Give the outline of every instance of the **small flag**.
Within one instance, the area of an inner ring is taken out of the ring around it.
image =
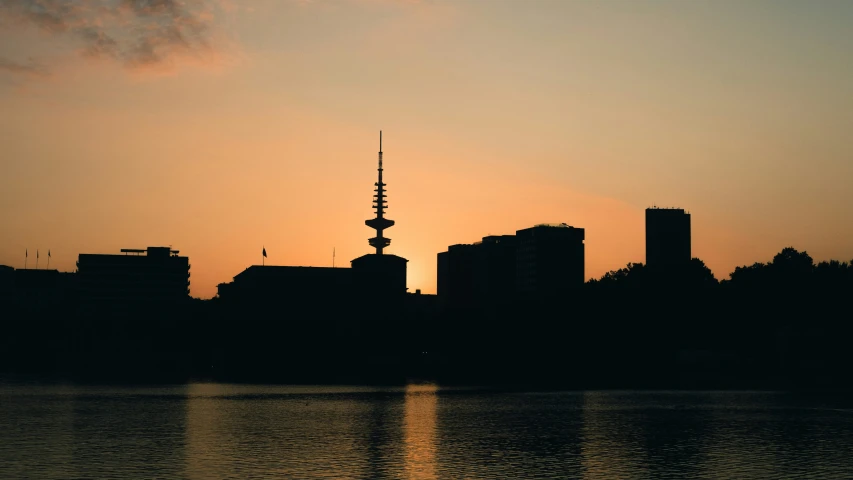
[[[29,257],[28,256],[28,249],[25,249],[25,258]]]
[[[37,260],[39,257],[39,252],[37,249]]]
[[[262,251],[262,253],[263,257],[267,258],[267,254],[265,248],[265,246]]]
[[[48,253],[48,257],[51,257],[51,254],[49,249]]]

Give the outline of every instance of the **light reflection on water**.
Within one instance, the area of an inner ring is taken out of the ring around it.
[[[406,387],[404,422],[406,452],[405,459],[405,477],[409,479],[436,479],[436,459],[435,459],[437,390],[437,385],[411,385]]]
[[[518,393],[439,388],[433,385],[411,385],[405,388],[251,386],[196,384],[156,388],[107,388],[60,386],[0,386],[0,478],[390,478],[421,479],[452,478],[577,478],[600,479],[639,478],[847,478],[853,469],[853,411],[848,400],[753,392],[590,392]]]

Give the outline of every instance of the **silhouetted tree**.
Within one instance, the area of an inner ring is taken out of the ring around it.
[[[836,260],[832,260],[828,262],[824,261],[817,264],[814,269],[814,279],[817,285],[823,288],[830,288],[834,289],[838,287],[846,286],[849,282],[851,267],[847,262],[840,262]]]
[[[711,271],[700,258],[695,258],[680,266],[670,266],[655,268],[648,267],[642,263],[629,263],[623,268],[605,273],[599,280],[594,280],[588,283],[599,288],[605,288],[617,286],[624,288],[649,288],[660,287],[686,289],[709,287],[717,286],[718,282]]]
[[[777,288],[783,288],[787,289],[804,287],[811,279],[815,267],[812,257],[808,255],[806,251],[800,252],[792,247],[786,247],[778,254],[774,258],[770,265],[774,283]]]
[[[672,272],[671,278],[677,282],[683,287],[690,288],[707,288],[717,286],[719,282],[714,276],[712,271],[708,268],[702,260],[698,258],[692,258],[689,263],[685,264],[682,268]]]
[[[616,270],[612,270],[604,274],[599,280],[595,281],[596,285],[603,287],[619,286],[623,287],[640,286],[644,281],[646,270],[645,265],[641,263],[628,263],[626,267]]]
[[[767,264],[757,262],[749,266],[742,266],[736,267],[734,271],[730,274],[730,280],[724,281],[730,286],[738,288],[756,288],[764,286],[769,282],[770,271]]]
[[[215,300],[170,304],[82,302],[73,283],[51,295],[7,281],[0,294],[8,318],[27,320],[5,324],[0,339],[0,371],[69,374],[100,372],[105,380],[143,378],[155,380],[191,378],[237,381],[367,381],[402,378],[411,373],[449,381],[476,383],[555,380],[579,388],[663,388],[693,386],[716,388],[811,387],[851,387],[853,322],[848,319],[848,299],[853,291],[853,262],[825,261],[816,264],[807,252],[785,247],[768,262],[736,267],[727,280],[719,282],[702,260],[695,258],[681,265],[654,268],[633,262],[587,282],[581,293],[566,290],[560,297],[508,298],[433,313],[420,310],[425,305],[404,303],[403,298],[385,303],[388,312],[374,318],[367,315],[374,300],[341,294],[338,301],[306,316],[302,311],[323,301],[312,297],[291,301],[282,314],[275,291],[268,294],[269,302]],[[427,349],[436,361],[429,364],[422,356]]]

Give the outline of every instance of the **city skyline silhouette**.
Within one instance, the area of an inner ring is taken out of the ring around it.
[[[630,261],[626,263],[629,268],[633,265],[648,265],[651,257],[653,267],[658,263],[673,263],[672,259],[664,261],[666,257],[680,258],[684,261],[700,258],[691,255],[692,245],[692,237],[691,214],[684,209],[673,206],[660,207],[655,204],[645,209],[644,240],[645,255],[642,261]],[[368,240],[371,247],[376,249],[376,254],[363,256],[364,259],[382,255],[382,251],[391,244],[391,239],[383,236],[383,230],[394,226],[395,222],[384,217],[384,211],[388,206],[386,190],[382,175],[383,169],[382,134],[381,129],[379,133],[378,178],[375,186],[372,204],[377,216],[364,222],[370,228],[376,230],[376,236]],[[623,269],[621,265],[598,276],[585,275],[585,259],[583,235],[584,228],[580,227],[581,234],[580,269],[578,278],[583,278],[583,283],[603,280]],[[738,272],[761,262],[755,261],[736,266],[729,274],[722,277],[709,270],[717,281],[727,280]],[[440,272],[436,276],[436,285],[432,288],[407,288],[406,290],[435,294],[439,292]],[[560,224],[540,223],[530,227],[532,229],[544,226],[563,226],[572,228],[564,222]],[[262,244],[261,265],[266,265],[267,255],[266,244]],[[25,248],[23,269],[29,269],[29,248]],[[328,266],[300,265],[285,265],[273,263],[268,266],[323,267]],[[32,268],[39,271],[40,252],[36,247],[36,263]],[[121,253],[144,253],[145,250],[126,249],[122,248]],[[332,248],[331,267],[335,268],[336,247]],[[49,269],[49,260],[53,257],[47,248],[47,261],[42,268]],[[847,265],[846,260],[826,259],[822,262],[842,262]],[[147,249],[171,249],[167,247],[150,245]],[[390,254],[388,256],[409,263],[406,259]],[[403,277],[408,285],[408,277],[405,273],[406,268],[402,267]],[[80,258],[85,254],[91,257],[93,252],[79,252]],[[783,247],[783,251],[787,249],[797,250],[791,245]],[[209,298],[213,296],[191,295],[197,298]],[[482,238],[484,242],[488,237],[498,238],[490,234]],[[188,286],[186,294],[190,295],[192,286]],[[98,254],[110,255],[110,252],[98,252]],[[448,246],[450,248],[461,243],[457,242]],[[76,269],[64,273],[75,273]],[[499,235],[506,238],[513,235]],[[5,265],[14,269],[13,265]],[[853,259],[848,263],[853,265]],[[79,260],[74,265],[79,266]]]
[[[749,263],[737,266],[729,273],[728,278],[717,278],[701,259],[692,255],[692,237],[691,214],[683,208],[651,206],[645,209],[645,257],[643,262],[628,262],[625,268],[615,268],[598,277],[587,277],[585,270],[586,259],[584,237],[584,228],[576,228],[565,223],[541,223],[515,233],[526,236],[517,238],[513,235],[488,235],[472,244],[455,244],[447,246],[447,252],[437,252],[436,285],[433,291],[407,287],[408,277],[406,270],[407,259],[391,254],[383,255],[383,250],[391,244],[391,239],[383,236],[383,231],[395,225],[393,220],[385,218],[384,213],[388,206],[383,171],[382,130],[379,130],[378,174],[372,202],[376,217],[364,221],[365,225],[376,231],[376,235],[368,240],[370,247],[375,249],[376,253],[364,255],[353,260],[353,266],[357,268],[354,280],[339,281],[323,280],[311,288],[319,288],[325,282],[338,288],[358,290],[367,284],[383,285],[389,282],[396,284],[399,291],[412,291],[417,293],[440,294],[442,290],[440,283],[445,282],[444,301],[452,297],[451,304],[460,296],[484,300],[471,292],[460,294],[454,282],[448,280],[448,267],[453,271],[459,253],[451,254],[454,248],[475,246],[502,241],[509,242],[510,249],[501,254],[514,264],[518,248],[518,267],[533,260],[521,260],[524,238],[529,235],[532,239],[535,232],[544,229],[540,234],[558,227],[554,232],[564,229],[576,232],[560,239],[554,238],[553,246],[545,247],[534,262],[547,266],[550,271],[541,281],[544,287],[557,295],[565,294],[573,285],[607,283],[622,277],[630,277],[633,271],[646,267],[653,271],[664,271],[697,261],[715,283],[744,276],[744,272],[757,268],[762,262]],[[480,286],[474,289],[496,289],[501,293],[496,296],[521,294],[525,288],[514,279],[517,274],[519,279],[530,273],[516,272],[516,265],[509,271],[501,272],[495,269],[499,258],[491,254],[484,264],[480,259],[478,269],[486,269],[474,276],[495,275],[504,279],[490,281],[499,283],[488,287]],[[129,253],[136,255],[162,251],[172,252],[172,256],[177,256],[178,250],[171,250],[171,246],[150,246],[146,249],[120,249],[126,257]],[[122,259],[114,254],[94,254],[81,252],[75,265],[79,267],[83,258],[115,258],[117,264],[131,259]],[[281,265],[271,264],[267,270],[273,272],[278,267],[322,271],[325,267],[298,265]],[[853,263],[835,259],[828,259],[812,266],[839,266],[845,269]],[[217,299],[224,289],[233,290],[232,284],[226,281],[217,283]],[[266,266],[267,250],[265,244],[261,247],[261,267]],[[291,281],[281,284],[290,290],[302,280]],[[24,270],[28,270],[29,249],[25,249]],[[776,257],[789,251],[798,252],[793,246],[786,246]],[[564,258],[561,251],[579,248],[576,252]],[[36,262],[34,270],[39,270],[40,252],[36,249]],[[186,297],[191,296],[191,282],[186,281]],[[331,268],[335,268],[336,248],[333,247]],[[48,248],[47,261],[44,270],[48,270],[51,254]],[[253,288],[270,288],[272,284],[265,286],[257,282]],[[186,262],[186,272],[190,271],[187,257],[182,257]],[[360,293],[370,295],[371,289],[367,288]],[[471,277],[464,281],[482,282]],[[243,272],[247,272],[259,266],[254,265]],[[236,280],[243,274],[236,274],[232,277]],[[498,285],[507,281],[514,285]],[[8,265],[0,265],[8,269],[15,269]],[[62,274],[77,274],[76,270]],[[578,247],[569,247],[574,241]],[[114,279],[105,279],[106,285]],[[152,283],[154,289],[162,288]],[[801,254],[808,256],[807,250]],[[179,285],[184,281],[178,278]],[[462,287],[463,291],[471,286]],[[282,273],[287,270],[279,268]],[[568,276],[574,280],[567,281]]]
[[[412,381],[513,386],[548,385],[575,388],[848,388],[843,373],[852,360],[844,348],[851,328],[828,310],[853,286],[853,261],[817,261],[806,252],[787,246],[769,260],[737,266],[728,278],[718,280],[702,259],[692,255],[692,214],[680,208],[649,207],[645,211],[645,262],[632,262],[587,281],[585,227],[563,223],[544,223],[517,230],[514,235],[488,235],[470,244],[453,244],[434,256],[438,287],[436,296],[408,286],[406,258],[383,252],[392,242],[383,232],[397,223],[385,217],[387,188],[380,131],[377,173],[371,204],[376,216],[363,222],[375,232],[367,243],[374,251],[352,259],[349,266],[266,265],[267,249],[262,246],[262,262],[222,279],[212,300],[191,298],[192,259],[171,247],[124,248],[110,254],[79,253],[75,272],[0,266],[0,296],[14,320],[0,349],[0,373],[39,375],[65,380],[107,382],[179,382],[196,379],[225,382],[398,384]],[[601,361],[582,368],[583,358],[605,355]],[[582,344],[566,350],[565,338],[582,339]]]
[[[267,264],[331,266],[333,249],[340,260],[363,255],[364,219],[371,217],[363,186],[374,182],[375,132],[384,128],[394,242],[386,251],[408,259],[408,286],[435,293],[434,255],[450,245],[517,231],[541,223],[568,223],[586,230],[586,279],[644,260],[644,209],[654,205],[687,208],[692,212],[693,252],[721,279],[740,266],[770,258],[787,245],[809,252],[815,259],[850,259],[853,234],[853,192],[845,184],[853,176],[849,130],[853,72],[845,46],[853,41],[848,26],[853,7],[841,1],[815,8],[793,2],[737,4],[630,2],[545,2],[533,9],[512,1],[476,2],[339,0],[248,5],[201,1],[171,9],[100,11],[87,1],[71,12],[53,11],[58,3],[6,2],[0,8],[6,39],[0,46],[0,102],[3,106],[0,190],[0,264],[22,267],[24,250],[52,251],[51,268],[72,272],[78,253],[111,253],[127,247],[174,246],[193,259],[192,296],[212,298],[220,281],[258,262],[262,245],[268,249]],[[183,44],[166,35],[171,27],[182,29]],[[152,45],[152,55],[144,56],[138,45]]]
[[[0,478],[353,478],[427,480],[442,478],[843,478],[853,471],[853,323],[849,318],[853,278],[853,0],[695,0],[0,0]]]

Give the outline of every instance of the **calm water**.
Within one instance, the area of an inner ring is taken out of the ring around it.
[[[246,386],[198,384],[179,387],[147,388],[107,388],[56,386],[0,386],[0,478],[242,478],[418,478],[732,478],[853,478],[853,411],[845,401],[797,397],[782,393],[586,392],[548,393],[508,393],[415,386],[400,389]]]

